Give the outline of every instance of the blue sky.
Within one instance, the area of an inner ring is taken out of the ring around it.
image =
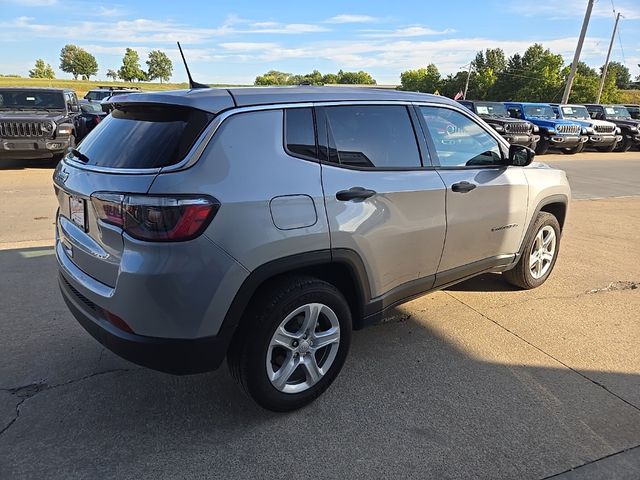
[[[397,84],[401,71],[434,62],[443,74],[453,73],[470,61],[479,49],[501,47],[509,54],[522,51],[533,42],[539,42],[571,61],[587,0],[483,1],[453,1],[357,2],[326,0],[315,2],[288,1],[270,2],[254,0],[197,2],[189,0],[109,2],[69,0],[0,0],[0,72],[27,75],[36,58],[42,58],[53,66],[59,78],[70,77],[58,70],[60,49],[67,43],[77,44],[95,55],[100,67],[98,78],[104,79],[107,68],[119,68],[125,47],[136,48],[144,60],[151,49],[163,49],[174,61],[174,81],[186,80],[175,45],[176,39],[181,41],[194,76],[198,81],[210,83],[252,83],[256,75],[275,69],[295,73],[308,73],[315,68],[325,73],[340,70],[367,70],[382,84]],[[640,0],[615,0],[615,8],[625,16],[620,25],[620,41],[616,39],[611,59],[626,63],[635,78],[640,72]],[[581,58],[593,67],[603,64],[613,23],[612,0],[597,0]]]

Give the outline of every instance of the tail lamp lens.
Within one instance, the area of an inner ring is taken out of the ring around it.
[[[220,205],[218,201],[210,197],[180,196],[173,197],[166,196],[123,195],[108,193],[96,193],[91,198],[99,220],[120,227],[129,235],[137,239],[149,241],[184,241],[192,239],[200,235],[206,228],[218,210]]]

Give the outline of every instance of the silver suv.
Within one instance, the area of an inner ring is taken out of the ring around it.
[[[533,151],[507,142],[480,118],[457,103],[442,97],[404,92],[303,86],[290,88],[207,89],[118,96],[111,112],[55,170],[54,181],[59,204],[56,233],[56,250],[62,294],[74,316],[93,337],[120,356],[147,367],[180,375],[217,369],[226,355],[231,370],[251,397],[265,408],[283,412],[298,408],[318,397],[334,380],[345,362],[353,330],[377,322],[388,308],[484,272],[503,272],[506,280],[522,288],[536,288],[548,278],[556,261],[570,194],[565,172],[532,162]]]

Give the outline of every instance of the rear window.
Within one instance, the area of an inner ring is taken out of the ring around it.
[[[214,115],[198,110],[180,107],[146,107],[130,107],[126,109],[116,109],[101,122],[81,143],[76,149],[82,154],[77,158],[89,165],[104,167],[132,169],[157,168],[176,164],[184,158],[204,129],[212,119]]]

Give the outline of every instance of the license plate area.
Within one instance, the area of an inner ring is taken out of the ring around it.
[[[86,202],[84,199],[73,196],[69,196],[69,206],[70,218],[72,222],[86,232]]]

